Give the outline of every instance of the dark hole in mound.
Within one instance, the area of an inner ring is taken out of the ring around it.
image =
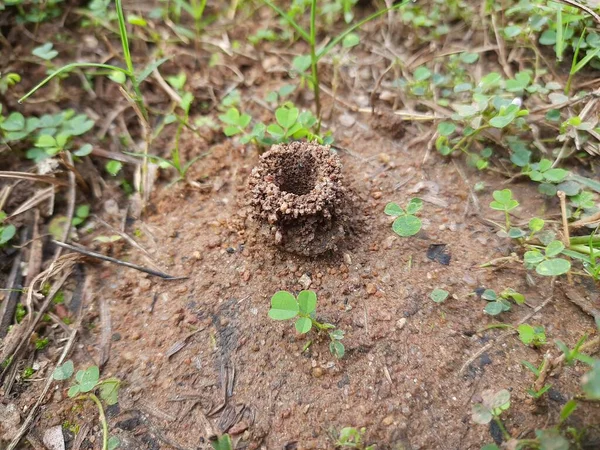
[[[316,162],[314,158],[310,153],[298,154],[290,153],[280,158],[275,181],[279,188],[283,191],[297,195],[303,195],[307,194],[314,189],[316,182]]]

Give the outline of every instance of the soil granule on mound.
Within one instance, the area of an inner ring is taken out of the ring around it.
[[[249,183],[251,198],[250,203],[254,210],[254,217],[261,225],[262,230],[279,246],[289,252],[306,256],[316,256],[337,248],[337,244],[347,235],[347,217],[343,212],[346,201],[347,192],[343,185],[342,166],[338,156],[330,150],[330,147],[308,142],[291,142],[293,143],[276,145],[262,155],[257,166],[252,171]]]

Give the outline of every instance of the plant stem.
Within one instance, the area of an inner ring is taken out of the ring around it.
[[[108,426],[105,415],[103,407],[100,401],[96,395],[90,392],[89,394],[77,397],[76,400],[84,400],[88,399],[93,401],[96,405],[98,409],[99,413],[99,418],[103,429],[103,433],[102,450],[108,450]]]
[[[498,416],[493,416],[494,420],[498,426],[501,431],[503,435],[505,440],[508,441],[511,439],[511,435],[509,434],[501,420]]]
[[[574,54],[572,61],[571,67],[567,81],[565,86],[564,93],[568,96],[570,92],[572,79],[576,72],[577,72],[576,68],[578,56],[580,49],[581,44],[583,40],[585,29],[584,29],[578,41]]]
[[[471,135],[467,136],[463,136],[451,149],[451,153],[458,149],[459,149],[464,152],[467,150],[465,149],[460,148],[467,140],[475,137],[481,131],[491,127],[492,126],[485,124],[487,125],[483,125],[474,131]]]
[[[321,125],[321,115],[320,92],[318,69],[318,60],[316,52],[316,0],[312,0],[311,5],[310,28],[310,41],[309,39],[311,62],[312,76],[313,88],[315,99],[316,113],[318,121],[317,123],[316,134],[319,134]]]
[[[575,236],[570,238],[570,243],[572,247],[572,245],[583,244],[589,244],[591,238],[592,243],[596,243],[600,244],[600,234],[596,235],[580,236]]]
[[[325,323],[321,323],[311,317],[308,317],[311,319],[313,326],[314,326],[320,331],[325,331],[330,330],[335,328],[333,325]]]
[[[64,66],[60,68],[53,72],[33,88],[26,94],[18,100],[18,103],[21,103],[32,95],[38,90],[52,79],[63,72],[67,72],[75,68],[88,67],[100,68],[109,70],[114,71],[118,71],[123,73],[127,76],[131,76],[128,70],[118,67],[112,65],[96,63],[72,63]]]
[[[572,245],[568,248],[570,249],[577,252],[587,255],[591,255],[593,250],[589,247],[584,245]]]
[[[135,94],[135,101],[147,122],[148,119],[148,114],[144,104],[142,95],[136,77],[130,51],[127,30],[122,5],[122,0],[116,0],[116,8],[119,27],[119,31],[124,57]]]

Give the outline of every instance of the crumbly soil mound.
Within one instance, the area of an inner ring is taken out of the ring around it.
[[[331,250],[336,250],[338,242],[347,235],[346,216],[342,212],[346,197],[346,191],[342,183],[342,167],[338,156],[330,151],[330,147],[306,142],[293,142],[288,144],[275,145],[267,152],[262,155],[258,165],[254,168],[250,177],[251,205],[254,209],[254,217],[262,226],[274,242],[288,252],[308,256],[316,256]]]

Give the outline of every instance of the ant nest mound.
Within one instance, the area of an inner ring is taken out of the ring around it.
[[[330,147],[306,142],[293,142],[288,144],[275,145],[260,157],[259,164],[253,169],[249,183],[251,194],[250,203],[254,210],[254,217],[277,245],[289,252],[307,256],[316,256],[337,248],[337,244],[347,235],[347,215],[343,213],[346,202],[346,190],[343,185],[342,166],[338,156],[330,151]]]

